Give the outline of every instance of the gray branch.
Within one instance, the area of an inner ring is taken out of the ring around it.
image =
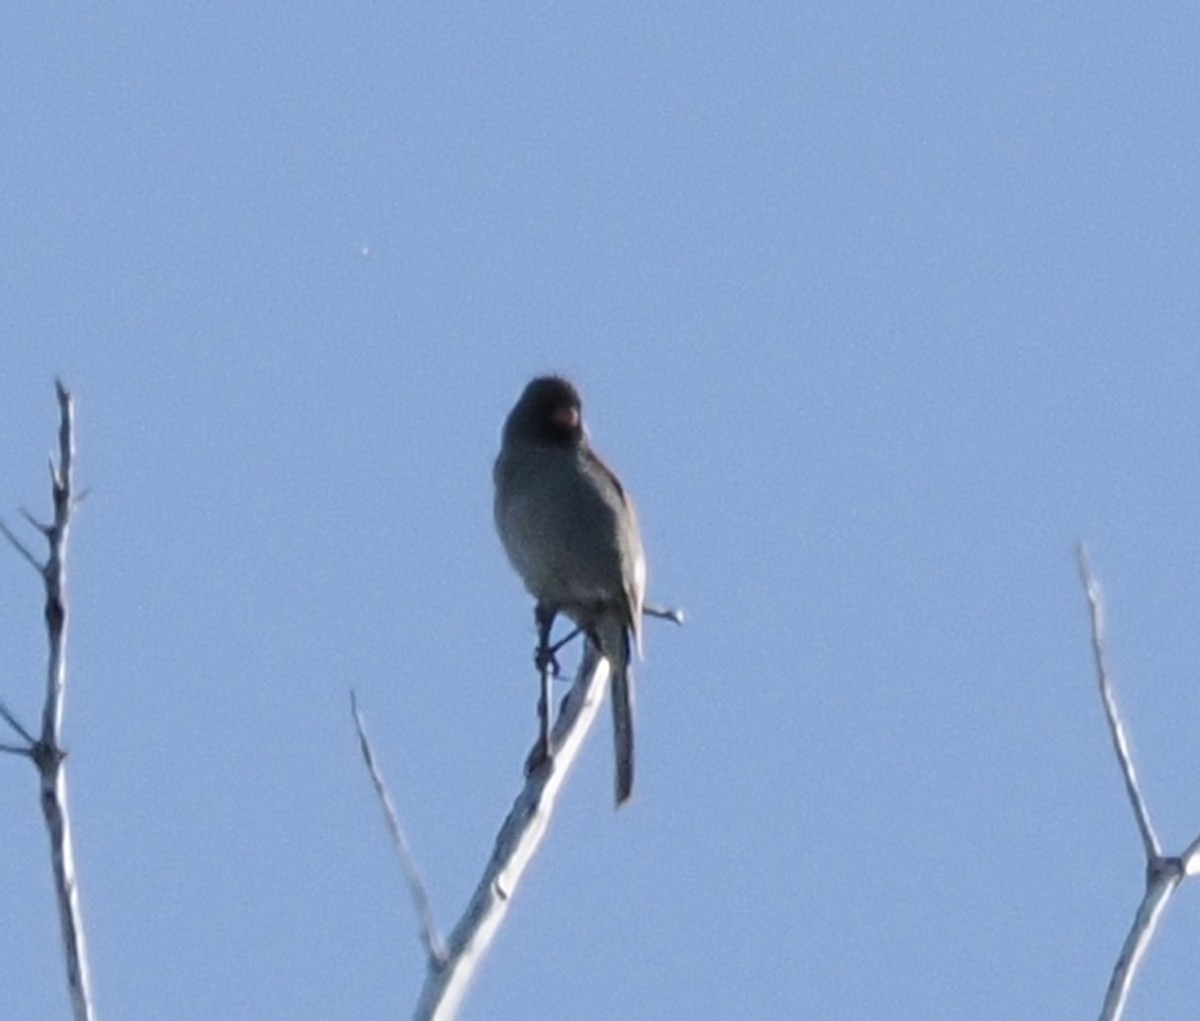
[[[364,720],[358,707],[356,694],[351,691],[351,707],[362,754],[376,793],[379,799],[416,908],[421,928],[421,934],[431,966],[444,962],[446,954],[441,937],[436,928],[429,899],[394,804],[377,764],[373,748],[366,733]]]
[[[1139,787],[1127,736],[1120,717],[1109,675],[1105,645],[1103,607],[1099,586],[1090,569],[1085,547],[1081,543],[1077,548],[1077,560],[1088,603],[1091,629],[1091,641],[1099,690],[1113,746],[1148,861],[1161,856],[1161,844],[1150,819],[1149,811]]]
[[[1093,655],[1099,689],[1112,743],[1142,842],[1146,863],[1144,893],[1113,971],[1100,1015],[1100,1021],[1118,1021],[1123,1016],[1132,984],[1170,898],[1186,878],[1200,871],[1200,835],[1193,841],[1181,857],[1164,856],[1138,783],[1128,739],[1118,711],[1108,668],[1103,623],[1103,605],[1099,587],[1092,573],[1084,545],[1077,546],[1077,561],[1088,604]]]
[[[61,738],[66,693],[67,605],[67,551],[72,512],[77,498],[73,488],[74,456],[73,400],[61,382],[55,382],[60,416],[57,463],[51,461],[53,517],[49,525],[34,524],[47,540],[48,557],[44,565],[1,523],[0,530],[22,557],[39,571],[45,592],[44,616],[48,643],[46,690],[40,737],[23,750],[39,770],[40,802],[49,837],[54,878],[67,971],[68,988],[75,1021],[93,1021],[94,1017],[89,966],[80,903],[67,794],[66,755]],[[31,736],[5,709],[4,718],[23,737]],[[13,746],[5,746],[4,751],[21,751]]]
[[[527,781],[500,829],[490,859],[462,917],[444,944],[434,925],[430,903],[394,805],[377,764],[353,691],[351,695],[352,709],[363,758],[380,801],[416,907],[427,958],[427,972],[413,1021],[453,1021],[478,967],[501,926],[517,886],[545,836],[557,798],[602,705],[611,676],[611,666],[588,642],[574,682],[562,705],[545,747],[547,737],[543,731],[527,763]],[[644,615],[683,624],[683,612],[676,608],[646,605]],[[542,683],[548,686],[550,663],[542,663]],[[579,633],[577,629],[553,647],[558,648]],[[544,713],[549,714],[549,696],[543,691]]]
[[[452,1021],[478,967],[499,930],[517,886],[545,836],[558,794],[581,750],[603,702],[610,676],[608,661],[596,655],[589,646],[551,734],[553,756],[548,765],[531,773],[500,829],[490,859],[464,913],[449,937],[444,961],[431,958],[413,1021]]]

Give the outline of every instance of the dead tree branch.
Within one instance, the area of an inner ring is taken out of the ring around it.
[[[502,923],[516,888],[545,836],[560,791],[583,746],[603,702],[610,676],[609,662],[596,654],[589,644],[576,677],[562,707],[552,733],[551,756],[543,767],[531,772],[500,829],[490,859],[462,917],[450,933],[445,961],[429,960],[426,978],[414,1015],[414,1021],[449,1021],[454,1017],[472,979]]]
[[[5,707],[0,713],[8,724],[27,744],[20,746],[5,745],[3,750],[28,756],[39,774],[40,803],[50,842],[53,872],[66,965],[68,986],[75,1021],[92,1021],[94,1015],[90,975],[75,864],[62,733],[67,679],[66,660],[68,627],[67,594],[67,551],[72,515],[79,498],[74,488],[75,449],[73,399],[60,381],[55,384],[59,409],[58,460],[51,459],[52,521],[44,525],[25,515],[48,542],[48,557],[43,563],[1,522],[0,531],[41,577],[45,595],[44,614],[48,643],[46,686],[40,735],[35,739]]]
[[[1088,603],[1092,648],[1099,690],[1114,750],[1141,839],[1146,862],[1144,893],[1113,971],[1100,1015],[1100,1021],[1118,1021],[1123,1015],[1134,978],[1169,900],[1184,880],[1200,870],[1200,835],[1193,841],[1181,856],[1164,856],[1136,775],[1128,738],[1117,707],[1107,660],[1104,631],[1103,605],[1099,587],[1092,573],[1084,545],[1077,546],[1078,567]]]
[[[421,929],[421,936],[430,962],[445,962],[446,954],[442,939],[436,928],[429,899],[393,801],[378,766],[374,751],[366,732],[364,719],[358,707],[356,693],[351,692],[351,707],[362,755],[381,805],[416,908]]]
[[[420,922],[427,960],[426,977],[414,1015],[415,1021],[450,1021],[454,1018],[479,965],[497,934],[518,884],[546,834],[559,792],[581,749],[603,702],[610,676],[609,662],[596,654],[589,645],[551,733],[551,755],[527,775],[525,784],[499,831],[489,860],[465,911],[445,942],[436,930],[426,892],[420,880],[397,814],[380,772],[355,700],[352,705],[361,750],[403,866]]]

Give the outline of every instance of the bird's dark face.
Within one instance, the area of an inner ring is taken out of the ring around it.
[[[567,447],[579,444],[584,438],[580,396],[572,384],[560,376],[535,378],[526,388],[509,417],[505,433],[514,433],[539,443]]]

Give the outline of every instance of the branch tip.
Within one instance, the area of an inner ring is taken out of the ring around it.
[[[431,964],[437,969],[447,960],[447,950],[434,922],[430,902],[393,801],[377,764],[374,751],[366,732],[364,719],[358,707],[356,691],[352,688],[350,693],[352,712],[362,754],[377,796],[379,800],[417,912],[421,931],[421,937]]]
[[[1114,752],[1119,764],[1127,794],[1142,841],[1146,860],[1150,863],[1162,857],[1161,844],[1151,821],[1148,807],[1139,786],[1127,735],[1120,715],[1109,673],[1103,630],[1103,604],[1098,583],[1091,571],[1084,547],[1081,542],[1077,549],[1081,580],[1087,597],[1094,664],[1099,691]]]
[[[671,607],[666,607],[654,604],[648,604],[643,607],[643,615],[647,617],[652,617],[666,620],[679,626],[682,626],[684,622],[684,612],[681,608]]]

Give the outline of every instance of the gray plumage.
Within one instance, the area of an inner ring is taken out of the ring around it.
[[[616,797],[618,806],[631,796],[633,777],[633,677],[630,665],[631,639],[639,654],[646,567],[634,506],[616,476],[591,449],[582,421],[580,396],[571,383],[559,377],[541,377],[529,383],[505,422],[500,453],[494,467],[496,526],[509,559],[540,606],[551,613],[565,613],[584,630],[611,664],[616,773]]]

